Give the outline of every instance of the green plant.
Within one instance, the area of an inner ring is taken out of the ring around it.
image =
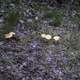
[[[72,17],[71,18],[72,21],[76,23],[80,23],[80,14],[77,14]]]
[[[7,13],[6,13],[4,17],[5,17],[4,25],[2,27],[0,31],[0,40],[3,40],[4,38],[4,33],[8,33],[9,32],[14,31],[14,27],[16,24],[19,18],[19,14],[16,10],[12,10],[10,11]]]
[[[1,3],[5,3],[6,4],[7,3],[11,3],[18,4],[22,1],[20,0],[0,0]]]
[[[39,10],[40,8],[40,4],[38,2],[34,3],[36,2],[32,2],[32,8],[36,10]]]
[[[4,32],[14,31],[12,30],[14,30],[14,26],[15,26],[19,18],[19,14],[16,10],[12,10],[8,12],[5,16],[5,23],[3,27]]]
[[[55,26],[59,26],[61,24],[61,20],[64,14],[62,10],[56,10],[50,11],[50,9],[47,13],[46,11],[45,17],[50,18],[52,18],[53,22]]]

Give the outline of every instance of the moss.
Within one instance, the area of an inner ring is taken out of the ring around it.
[[[75,0],[74,3],[76,7],[75,7],[78,11],[80,8],[80,0]]]
[[[39,29],[38,21],[33,20],[35,21],[32,22],[32,29],[36,31],[37,30]]]
[[[5,3],[11,3],[18,4],[22,1],[20,0],[1,0],[0,2]]]
[[[71,50],[75,51],[80,50],[79,46],[80,48],[80,43],[79,45],[80,41],[80,33],[78,32],[71,32],[71,33],[68,38],[69,39],[65,39],[64,43],[63,41],[64,45],[67,47],[67,50]]]
[[[55,26],[59,26],[61,24],[61,20],[64,15],[63,11],[61,10],[52,10],[54,11],[50,11],[46,12],[45,17],[50,18],[53,20]]]
[[[8,33],[9,32],[14,31],[14,26],[16,25],[19,18],[19,14],[16,10],[13,10],[9,11],[9,12],[5,14],[5,19],[4,24],[1,29],[0,34],[0,40],[3,40],[4,38],[4,33]]]
[[[5,16],[5,25],[3,27],[4,32],[14,31],[12,30],[14,30],[14,26],[15,26],[19,18],[19,13],[17,11],[13,10],[11,11],[9,11]]]
[[[70,55],[69,58],[69,65],[75,65],[77,62],[76,56],[74,56]]]
[[[8,60],[5,56],[5,60],[4,58],[2,59],[0,59],[0,63],[3,64],[8,65],[13,64],[17,64],[15,60],[12,58],[13,59],[9,58]]]
[[[21,0],[13,0],[13,3],[18,4],[20,4]]]
[[[10,3],[12,1],[10,0],[0,0],[0,2],[5,3]]]
[[[26,42],[26,44],[31,41],[31,38],[29,37],[24,37],[26,38],[21,38],[20,40],[20,44],[23,45],[25,45]]]
[[[32,4],[31,4],[33,9],[38,10],[40,9],[40,4],[38,3],[33,2]]]
[[[34,10],[43,11],[48,11],[49,10],[47,6],[45,5],[43,5],[38,2],[34,3],[36,2],[32,2],[31,5]]]
[[[30,28],[31,30],[35,30],[35,31],[39,29],[39,24],[38,26],[39,22],[33,19],[32,18],[32,22],[27,22],[24,24],[28,27],[26,28]]]
[[[71,18],[72,21],[76,23],[80,23],[80,14],[77,14],[72,17]]]

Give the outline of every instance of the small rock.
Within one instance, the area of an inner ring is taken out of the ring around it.
[[[23,20],[19,20],[20,23],[24,23],[24,21]]]
[[[39,19],[37,15],[35,18],[35,20],[38,20]]]
[[[11,69],[11,66],[7,66],[7,69]]]
[[[24,78],[22,78],[22,80],[27,80]]]
[[[0,45],[3,45],[4,44],[3,40],[1,43],[0,41]]]
[[[10,6],[14,7],[16,6],[12,3],[11,2]]]
[[[23,66],[26,66],[26,63],[24,61]]]
[[[28,22],[32,22],[32,19],[27,19]]]
[[[0,23],[1,23],[5,20],[2,19],[0,19]]]
[[[0,12],[4,13],[6,11],[2,10]]]
[[[29,9],[27,9],[26,12],[29,13]]]

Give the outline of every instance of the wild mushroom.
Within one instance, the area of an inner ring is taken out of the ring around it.
[[[46,37],[46,34],[41,34],[41,37],[44,38]]]
[[[48,34],[41,34],[41,37],[46,39],[49,40],[53,37],[52,36]]]
[[[54,36],[53,38],[55,41],[59,41],[60,40],[60,36]]]
[[[12,37],[16,34],[14,32],[10,32],[8,33],[7,33],[3,36],[7,39],[13,38]]]
[[[53,37],[52,36],[48,34],[44,37],[48,40],[49,40]]]

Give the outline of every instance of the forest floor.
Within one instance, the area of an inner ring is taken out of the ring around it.
[[[28,3],[27,0],[23,0],[23,2],[19,2],[18,0],[13,2],[10,2],[11,0],[4,2],[6,0],[1,1],[3,2],[0,2],[0,80],[80,80],[80,36],[80,25],[79,27],[80,19],[80,10],[78,9],[70,8],[70,4],[65,7],[66,8],[62,7],[58,6],[59,7],[51,7],[45,3],[34,2]],[[56,42],[53,39],[49,40],[46,39],[41,37],[41,34],[48,34],[52,36],[52,37],[56,36],[60,36],[60,40]],[[4,33],[6,33],[7,32],[15,32],[15,39],[6,40],[4,37]]]

